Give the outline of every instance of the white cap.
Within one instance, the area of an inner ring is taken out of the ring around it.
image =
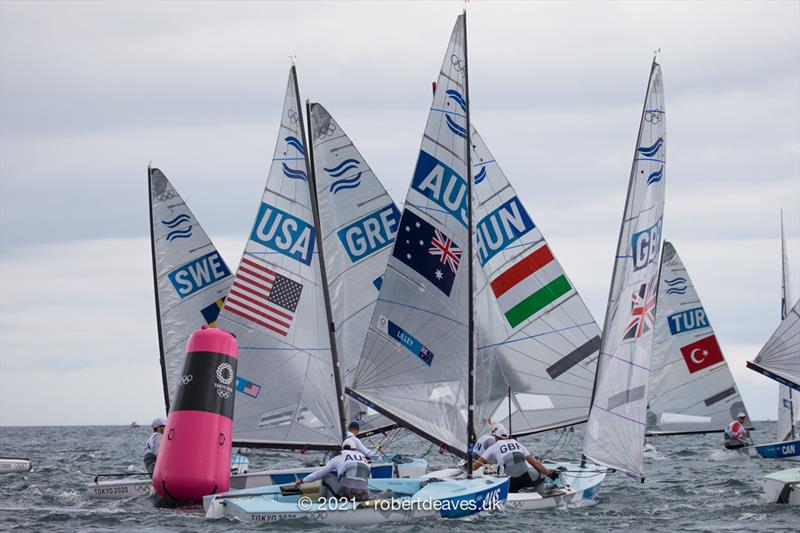
[[[742,412],[739,412],[737,416],[737,418],[745,418],[747,417],[746,413]]]
[[[491,432],[492,435],[496,435],[502,437],[508,437],[508,431],[504,425],[500,423],[496,423],[498,424],[493,425]]]
[[[160,418],[155,418],[152,422],[151,427],[154,429],[166,425],[166,421],[162,418],[158,417]]]
[[[356,444],[355,439],[351,438],[346,438],[342,444],[342,449],[347,449],[356,450]]]

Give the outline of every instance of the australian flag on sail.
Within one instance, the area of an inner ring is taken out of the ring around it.
[[[456,275],[463,250],[455,244],[448,236],[409,210],[404,210],[401,220],[393,252],[393,256],[407,265],[422,276],[449,297]]]

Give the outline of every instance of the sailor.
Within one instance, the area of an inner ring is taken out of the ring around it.
[[[494,424],[491,429],[491,432],[478,438],[474,446],[474,455],[480,457],[483,452],[493,445],[496,441],[495,434],[496,436],[497,431],[505,427],[501,424]]]
[[[739,412],[736,420],[732,421],[726,428],[724,432],[725,437],[724,446],[728,449],[736,449],[752,445],[751,444],[749,431],[745,427],[745,423],[747,416],[744,412]]]
[[[360,430],[359,422],[353,421],[349,424],[344,437],[345,441],[349,439],[353,441],[355,447],[353,448],[368,458],[372,458],[380,454],[379,445],[373,450],[367,449],[357,436]]]
[[[502,424],[498,424],[494,434],[496,442],[487,449],[472,465],[473,471],[486,464],[494,464],[503,465],[505,472],[510,478],[509,492],[516,493],[522,488],[533,487],[543,484],[545,476],[555,481],[560,473],[556,470],[548,469],[529,452],[526,447],[508,435],[508,431]],[[531,476],[527,465],[529,464],[538,472],[536,481]]]
[[[368,499],[368,480],[370,476],[370,468],[364,455],[356,449],[357,439],[351,437],[344,441],[339,455],[330,460],[327,464],[303,478],[295,481],[296,486],[322,479],[322,488],[319,496],[327,498],[331,496],[341,498],[353,499],[357,501],[364,501]]]
[[[148,473],[152,474],[154,470],[166,422],[163,418],[155,418],[151,425],[153,432],[146,442],[144,453],[144,464]]]

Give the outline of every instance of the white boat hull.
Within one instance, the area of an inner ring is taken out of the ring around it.
[[[762,486],[768,501],[772,503],[784,503],[797,506],[800,505],[800,468],[789,469],[770,473],[763,479]]]
[[[12,473],[27,472],[32,469],[32,465],[30,459],[20,458],[0,458],[0,473]]]

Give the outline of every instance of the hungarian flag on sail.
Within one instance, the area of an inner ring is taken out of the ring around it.
[[[572,287],[546,244],[539,248],[516,263],[502,273],[491,282],[491,287],[501,309],[511,327],[516,327],[570,291]]]

